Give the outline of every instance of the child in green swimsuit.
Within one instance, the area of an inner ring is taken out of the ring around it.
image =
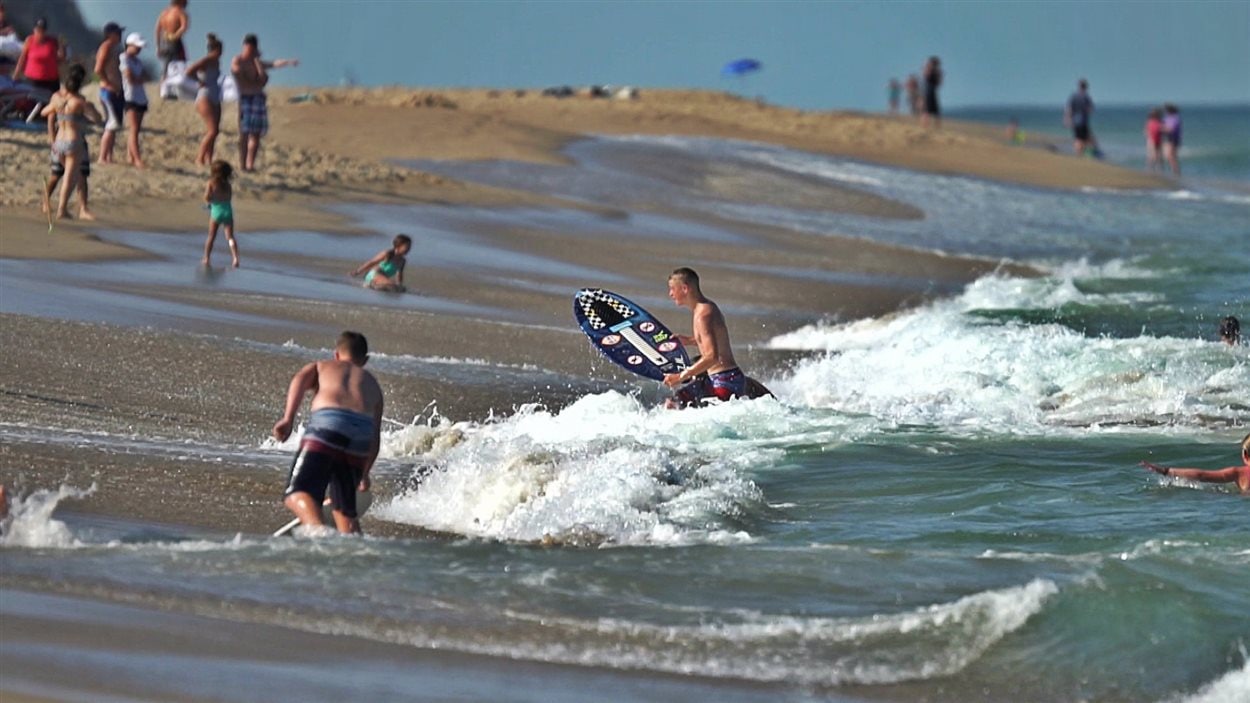
[[[211,176],[207,185],[204,198],[210,210],[210,224],[202,264],[206,267],[210,265],[210,258],[219,226],[223,226],[232,256],[232,267],[239,267],[239,258],[237,245],[234,235],[234,224],[232,206],[232,191],[231,180],[233,176],[233,170],[230,164],[223,160],[214,160],[210,166]]]
[[[411,238],[403,233],[395,236],[391,248],[383,251],[349,273],[353,278],[365,274],[365,285],[373,289],[395,292],[403,292],[405,288],[403,281],[403,274],[406,263],[406,255],[411,249]]]

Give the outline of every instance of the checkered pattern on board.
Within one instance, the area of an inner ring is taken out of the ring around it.
[[[601,289],[584,289],[579,295],[579,303],[584,314],[593,329],[598,330],[607,325],[594,310],[593,302],[598,301],[605,303],[627,320],[637,313],[630,307]]]

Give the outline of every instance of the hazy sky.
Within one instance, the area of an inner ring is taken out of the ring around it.
[[[218,32],[233,56],[246,32],[258,33],[265,57],[299,57],[302,65],[274,73],[275,85],[336,85],[348,74],[364,85],[535,87],[595,84],[724,89],[804,108],[881,109],[888,78],[918,71],[928,55],[939,55],[948,73],[942,94],[944,105],[1061,104],[1082,75],[1090,80],[1092,94],[1101,103],[1250,102],[1250,0],[1230,2],[746,2],[421,2],[410,0],[190,0],[192,27],[189,50],[193,58],[203,54],[205,32]],[[89,23],[115,20],[150,37],[162,0],[79,0]],[[743,80],[721,78],[721,65],[744,56],[760,60],[764,70]]]

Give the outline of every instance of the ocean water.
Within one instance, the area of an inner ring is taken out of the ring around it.
[[[1250,502],[1225,486],[1162,478],[1136,466],[1141,459],[1211,468],[1233,465],[1250,415],[1250,346],[1227,347],[1213,340],[1221,316],[1250,317],[1250,198],[1221,183],[1195,182],[1171,192],[1061,192],[915,173],[754,144],[700,139],[602,138],[569,146],[575,166],[563,169],[504,164],[423,164],[457,177],[548,192],[638,212],[620,228],[654,228],[711,245],[733,232],[655,214],[655,207],[789,227],[817,238],[831,233],[1034,265],[1041,277],[988,276],[947,297],[881,318],[795,325],[767,341],[766,347],[804,352],[795,363],[762,378],[779,396],[680,412],[665,411],[623,388],[588,393],[560,409],[529,404],[480,422],[432,413],[384,432],[383,470],[401,489],[374,507],[372,517],[436,530],[440,539],[269,539],[249,535],[165,534],[115,521],[53,515],[92,487],[70,486],[20,496],[0,538],[0,572],[8,584],[25,583],[248,622],[290,622],[313,631],[517,659],[738,681],[762,700],[1094,701],[1219,703],[1250,700]],[[653,162],[695,156],[731,167],[776,169],[858,188],[924,209],[923,220],[887,220],[737,202],[631,167],[641,153]],[[224,448],[117,434],[95,439],[114,451],[183,452],[240,463],[272,462],[276,485],[293,444]],[[434,207],[355,209],[364,222],[403,221],[455,231],[455,217],[508,218],[536,227],[573,227],[579,214],[532,211],[456,214]],[[392,372],[485,361],[384,357]],[[556,375],[554,369],[500,368],[501,383],[514,374]],[[13,438],[41,430],[3,424],[0,435]]]
[[[1179,105],[1183,125],[1182,146],[1179,155],[1183,174],[1188,178],[1238,182],[1250,182],[1250,105],[1216,104],[1212,105]],[[1158,105],[1122,106],[1097,106],[1090,124],[1109,162],[1144,170],[1147,165],[1144,131],[1146,118],[1151,109],[1163,106],[1161,101]],[[1071,149],[1070,132],[1062,126],[1063,102],[1053,107],[996,107],[956,109],[950,112],[950,117],[999,125],[1005,128],[1014,116],[1023,130],[1055,138],[1066,154]]]

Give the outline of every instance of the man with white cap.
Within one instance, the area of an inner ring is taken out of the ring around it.
[[[146,43],[138,32],[131,32],[125,38],[125,49],[120,58],[120,66],[122,74],[125,112],[130,116],[127,151],[130,163],[137,168],[143,168],[139,140],[139,135],[144,115],[149,107],[144,84],[148,77],[139,55]]]

